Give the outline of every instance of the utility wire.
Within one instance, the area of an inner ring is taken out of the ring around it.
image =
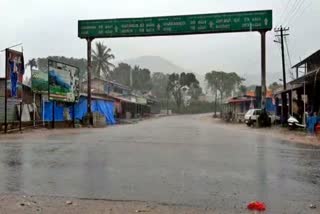
[[[294,0],[294,2],[292,3],[284,17],[284,20],[283,18],[282,23],[285,23],[287,20],[292,14],[296,9],[297,6],[301,0]]]
[[[298,12],[295,17],[293,17],[290,21],[289,19],[288,25],[292,24],[290,23],[294,23],[294,22],[297,18],[301,17],[302,14],[308,9],[309,9],[312,4],[312,2],[309,2],[309,4],[305,4],[305,7],[301,10],[299,11],[301,11],[300,14]]]
[[[282,23],[283,20],[286,16],[287,9],[289,8],[290,4],[292,1],[293,0],[288,0],[286,5],[283,9],[283,13],[282,11],[280,18],[278,22],[275,26],[277,26]]]
[[[291,15],[287,17],[289,18],[286,20],[286,22],[287,24],[291,22],[292,20],[296,15],[299,11],[301,7],[305,1],[306,0],[300,0],[297,5],[295,9],[296,10],[293,10]]]
[[[295,79],[294,74],[292,68],[292,64],[291,57],[288,44],[287,39],[287,37],[283,38],[285,39],[285,43],[287,52],[288,60],[289,60],[290,68],[288,70],[289,73],[292,80],[293,80]]]
[[[287,53],[289,59],[290,69],[292,66],[290,53],[288,48],[287,37],[284,37],[285,44]]]

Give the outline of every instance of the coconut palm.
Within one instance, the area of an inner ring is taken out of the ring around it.
[[[33,68],[38,66],[37,65],[36,59],[33,58],[33,59],[28,60],[28,64],[27,62],[26,66],[29,66],[31,71],[32,71]]]
[[[115,67],[110,61],[114,59],[116,57],[111,53],[111,49],[109,48],[101,42],[96,42],[95,45],[96,45],[96,49],[92,51],[92,59],[94,68],[93,71],[93,76],[98,78],[102,77],[108,79],[110,76],[111,72],[111,68]]]

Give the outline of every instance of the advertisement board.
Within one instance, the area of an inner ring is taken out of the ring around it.
[[[24,53],[9,49],[6,49],[6,69],[7,89],[7,97],[10,98],[22,99],[22,86],[24,71],[25,71],[24,66],[24,59],[23,54]]]
[[[31,83],[32,91],[36,93],[43,94],[47,94],[48,92],[48,71],[38,70],[32,70],[31,73]]]
[[[64,102],[68,102],[73,103],[78,101],[80,93],[80,89],[79,70],[77,67],[63,63],[51,60],[48,60],[48,78],[49,82],[48,86],[49,100]]]

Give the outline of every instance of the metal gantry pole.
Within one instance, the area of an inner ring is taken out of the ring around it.
[[[266,31],[260,31],[261,37],[261,109],[265,109],[266,105]]]
[[[88,98],[87,103],[87,109],[89,120],[89,125],[92,126],[93,126],[93,121],[91,105],[91,69],[92,65],[91,58],[92,48],[91,46],[93,38],[87,38],[87,94]]]
[[[4,119],[4,124],[5,122],[4,129],[4,133],[7,133],[7,101],[8,97],[7,86],[8,79],[7,81],[8,75],[7,76],[8,71],[7,70],[9,65],[8,64],[8,49],[5,49],[5,53],[6,57],[5,55],[6,60],[5,65],[5,99],[4,114],[5,112]]]

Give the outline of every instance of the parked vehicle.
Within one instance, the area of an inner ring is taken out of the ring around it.
[[[271,120],[271,124],[279,124],[280,122],[280,117],[276,115],[269,112],[267,112],[268,115]]]
[[[244,119],[245,123],[249,126],[250,126],[256,123],[258,119],[262,112],[262,110],[260,109],[251,109],[245,114]],[[267,112],[268,116],[270,119],[271,124],[275,124],[279,122],[280,121],[280,117],[276,115],[269,112]]]
[[[249,126],[250,126],[257,122],[257,120],[262,111],[261,109],[253,109],[249,110],[246,114],[245,113],[244,120],[248,127]]]
[[[302,128],[306,128],[306,126],[300,123],[294,116],[290,116],[288,120],[287,119],[288,124],[288,128],[291,129]]]

